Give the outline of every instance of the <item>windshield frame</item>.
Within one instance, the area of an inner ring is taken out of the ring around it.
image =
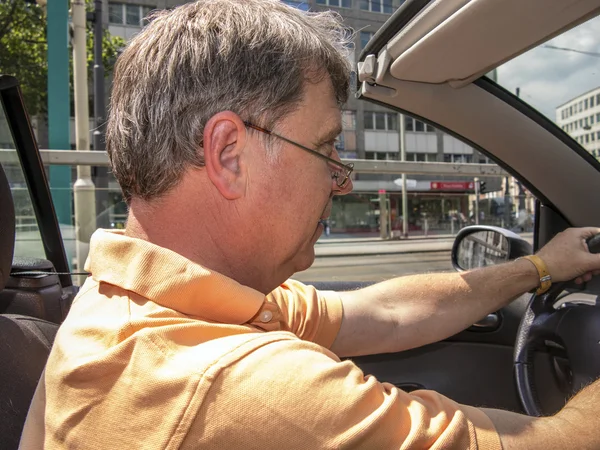
[[[17,79],[12,76],[0,75],[0,99],[16,150],[29,192],[39,229],[46,257],[53,265],[59,275],[62,287],[72,286],[72,280],[65,250],[45,171],[29,118],[24,105],[23,99]]]

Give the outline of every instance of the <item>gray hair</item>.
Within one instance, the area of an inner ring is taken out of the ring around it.
[[[306,82],[317,83],[329,75],[340,107],[347,100],[351,67],[348,58],[351,37],[338,15],[332,12],[307,13],[288,6],[277,0],[199,0],[168,11],[160,11],[151,16],[151,23],[128,44],[116,63],[106,138],[107,149],[112,169],[128,202],[135,196],[148,200],[160,196],[178,184],[186,168],[204,166],[204,158],[201,151],[204,125],[213,115],[221,111],[231,110],[246,120],[271,128],[282,118],[294,110],[302,99]]]

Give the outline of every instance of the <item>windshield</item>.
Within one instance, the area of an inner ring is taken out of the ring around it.
[[[489,76],[554,122],[572,137],[584,148],[596,158],[600,157],[600,17],[597,17],[545,43],[534,48],[501,66]]]

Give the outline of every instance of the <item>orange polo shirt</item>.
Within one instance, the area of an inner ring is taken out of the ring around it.
[[[479,409],[460,405],[432,391],[420,391],[409,394],[365,374],[350,361],[342,361],[328,349],[334,341],[342,321],[342,301],[335,292],[322,292],[290,280],[267,296],[198,265],[173,252],[139,239],[128,238],[121,232],[99,231],[93,235],[87,267],[92,274],[82,287],[65,322],[61,326],[30,409],[20,447],[26,449],[318,449],[501,449],[499,438],[489,418]]]

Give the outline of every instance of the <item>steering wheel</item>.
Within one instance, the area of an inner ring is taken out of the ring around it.
[[[528,305],[518,331],[514,354],[514,375],[521,404],[528,415],[538,417],[542,416],[540,403],[534,380],[534,355],[536,348],[543,346],[546,340],[555,341],[565,348],[571,371],[570,386],[572,395],[600,376],[600,305],[574,304],[565,303],[558,310],[554,306],[560,293],[564,290],[566,283],[556,283],[545,293],[539,296],[533,295]],[[590,253],[600,253],[600,233],[586,240]]]

